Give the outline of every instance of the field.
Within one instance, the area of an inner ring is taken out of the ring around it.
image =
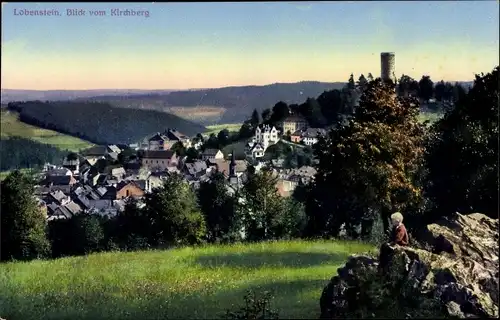
[[[210,246],[203,248],[185,248],[167,251],[154,251],[119,253],[105,253],[47,261],[36,261],[27,263],[15,262],[0,265],[0,316],[9,320],[22,319],[115,319],[220,318],[228,309],[235,310],[242,306],[244,293],[251,288],[258,293],[270,289],[274,296],[271,307],[280,313],[280,318],[317,318],[319,314],[319,298],[324,287],[350,254],[365,252],[374,248],[362,243],[325,241],[319,242],[291,241],[281,241],[246,245]]]
[[[1,111],[1,138],[12,137],[16,136],[19,137],[33,140],[38,142],[52,145],[62,150],[79,151],[79,150],[88,148],[92,146],[92,144],[78,138],[59,133],[55,131],[44,129],[29,125],[20,121],[15,113],[5,111]]]
[[[219,121],[226,110],[225,108],[213,106],[200,106],[196,107],[167,107],[162,110],[168,112],[185,119],[188,120],[205,124],[210,122],[213,123]]]
[[[242,125],[241,123],[236,123],[234,124],[226,124],[210,125],[205,127],[209,130],[204,133],[204,134],[209,135],[213,133],[217,135],[221,130],[226,129],[231,132],[238,132],[240,129]]]
[[[423,123],[423,122],[428,121],[432,123],[440,119],[443,115],[442,113],[428,112],[421,112],[419,115],[419,121]]]

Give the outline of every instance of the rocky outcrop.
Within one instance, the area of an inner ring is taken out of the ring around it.
[[[428,249],[382,245],[379,257],[363,256],[351,256],[345,265],[324,289],[320,300],[321,318],[352,317],[395,317],[399,318],[436,317],[498,317],[499,313],[498,298],[499,300],[498,219],[492,219],[482,214],[477,213],[468,215],[457,214],[452,217],[427,226]]]

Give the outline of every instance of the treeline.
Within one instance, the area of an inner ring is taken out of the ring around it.
[[[346,121],[330,129],[328,135],[314,146],[314,154],[319,161],[314,182],[306,185],[299,184],[291,198],[281,198],[276,187],[276,177],[269,171],[255,172],[254,167],[249,167],[247,180],[239,191],[229,189],[220,173],[209,182],[202,182],[197,192],[177,174],[170,177],[163,186],[147,196],[143,208],[132,201],[121,214],[114,218],[101,218],[94,216],[81,216],[65,221],[51,221],[48,226],[32,195],[29,178],[17,171],[8,176],[1,185],[2,209],[1,224],[2,260],[71,255],[106,250],[132,250],[146,248],[168,248],[181,245],[298,238],[329,238],[342,236],[376,242],[385,241],[389,227],[389,215],[395,211],[401,211],[405,218],[405,223],[414,240],[420,228],[442,217],[460,213],[482,212],[492,217],[498,217],[498,72],[498,66],[493,72],[477,77],[472,88],[445,112],[444,117],[431,126],[418,122],[419,102],[415,97],[396,95],[395,84],[378,79],[368,82],[351,117]]]
[[[239,241],[256,241],[276,239],[287,239],[300,237],[306,221],[303,205],[291,198],[282,198],[275,189],[277,177],[266,171],[256,173],[250,170],[249,177],[240,191],[228,192],[225,178],[222,173],[216,173],[210,182],[203,182],[196,192],[181,175],[173,174],[162,186],[146,196],[143,208],[134,201],[127,203],[124,212],[114,217],[105,217],[83,214],[66,219],[47,222],[32,193],[33,181],[29,175],[16,171],[10,174],[1,184],[2,209],[1,226],[2,247],[1,260],[24,260],[87,254],[93,252],[115,250],[133,250],[153,248],[166,248],[204,243],[229,243]]]
[[[156,131],[162,131],[168,128],[174,128],[187,135],[194,135],[199,132],[204,132],[207,128],[168,113],[146,110],[115,108],[106,103],[86,102],[53,102],[30,101],[26,102],[12,102],[8,104],[8,109],[18,111],[23,122],[77,137],[98,144],[126,144],[135,143]]]
[[[23,168],[41,168],[47,162],[54,164],[62,164],[63,159],[68,154],[66,152],[47,144],[43,144],[32,140],[16,137],[10,137],[0,139],[0,150],[2,150],[0,157],[0,171],[4,171]]]

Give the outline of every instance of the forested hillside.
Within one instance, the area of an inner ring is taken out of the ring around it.
[[[240,122],[246,119],[248,115],[253,109],[262,110],[272,107],[277,101],[282,101],[288,103],[299,103],[308,97],[315,97],[328,90],[343,88],[344,84],[340,82],[332,83],[309,81],[294,83],[279,83],[262,86],[246,86],[184,91],[177,91],[166,94],[150,94],[126,96],[102,96],[90,98],[81,98],[87,100],[107,102],[116,107],[131,108],[145,108],[157,110],[165,110],[171,107],[195,107],[200,106],[221,107],[227,110],[219,121],[222,123],[231,123]]]
[[[63,159],[67,154],[67,152],[50,145],[41,143],[28,139],[16,137],[10,137],[6,139],[2,138],[0,141],[0,150],[3,150],[0,154],[0,171],[11,170],[21,168],[38,168],[42,166],[47,162],[54,164],[61,164]]]
[[[72,135],[97,144],[127,144],[135,142],[152,133],[169,128],[174,128],[187,135],[193,135],[206,131],[205,127],[188,121],[168,113],[146,110],[115,108],[106,103],[88,102],[73,102],[69,101],[53,102],[29,101],[27,102],[13,102],[8,104],[8,108],[19,112],[21,121],[41,127]]]

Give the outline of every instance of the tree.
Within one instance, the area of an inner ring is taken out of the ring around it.
[[[372,74],[370,72],[367,77],[368,82],[370,82],[374,80],[374,78]]]
[[[183,142],[177,141],[179,142],[175,142],[171,147],[170,150],[176,153],[179,157],[183,157],[185,154],[186,149],[182,143]]]
[[[309,124],[313,127],[322,127],[326,124],[326,120],[323,115],[321,111],[321,107],[316,99],[312,98],[307,98],[306,102],[305,102],[299,106],[299,112],[305,117]]]
[[[437,83],[436,83],[434,87],[434,92],[436,100],[441,102],[442,100],[443,102],[445,94],[446,86],[444,82],[445,81],[441,81]]]
[[[286,118],[290,113],[290,109],[286,103],[282,101],[280,101],[273,106],[272,110],[271,121],[270,121],[272,125],[276,125],[279,122]]]
[[[259,125],[261,121],[260,116],[257,110],[255,108],[254,111],[252,113],[250,121],[251,124],[254,129]]]
[[[450,215],[456,212],[464,213],[481,212],[493,217],[498,217],[498,148],[499,66],[486,75],[477,75],[472,88],[457,101],[455,108],[447,111],[442,119],[435,123],[432,128],[432,133],[427,141],[426,156],[426,162],[428,170],[428,183],[426,190],[433,206],[430,213],[430,217],[438,217],[444,215]]]
[[[187,157],[186,161],[188,162],[192,162],[200,158],[200,152],[196,149],[192,147],[188,148],[190,149],[187,149],[185,154]]]
[[[319,161],[314,185],[310,193],[312,200],[308,202],[307,212],[309,220],[307,233],[321,235],[337,235],[343,223],[352,233],[361,223],[363,234],[370,234],[371,224],[362,221],[373,222],[377,216],[381,216],[385,229],[388,229],[388,219],[391,212],[417,206],[421,200],[421,192],[419,176],[421,166],[423,149],[423,128],[419,125],[417,117],[419,110],[418,101],[399,97],[394,93],[394,84],[377,79],[369,84],[362,96],[354,117],[348,123],[330,131],[328,135],[315,145],[315,153]]]
[[[333,90],[324,92],[318,97],[317,102],[320,104],[321,112],[325,119],[328,124],[334,123],[338,120],[339,116],[343,110],[344,101],[342,99],[342,94],[340,90],[335,89]]]
[[[199,133],[193,138],[193,142],[197,143],[198,142],[204,143],[205,139],[201,133]]]
[[[356,85],[359,90],[361,93],[365,90],[368,83],[368,82],[364,75],[362,73],[359,78]]]
[[[346,85],[348,90],[354,90],[356,89],[356,85],[355,83],[353,74],[351,72],[351,74],[348,80],[347,85]]]
[[[247,119],[242,125],[239,131],[239,135],[238,133],[240,139],[247,139],[253,136],[254,132],[254,129],[251,123]]]
[[[281,198],[281,203],[280,210],[278,210],[272,220],[271,227],[271,232],[274,239],[292,239],[301,237],[307,223],[307,217],[303,203],[299,202],[292,198]]]
[[[428,102],[433,96],[434,92],[433,87],[433,83],[429,76],[422,76],[421,80],[419,82],[419,97],[425,101],[426,102]]]
[[[408,76],[403,74],[399,80],[397,85],[399,95],[406,97],[413,96],[413,97],[418,95],[419,91],[419,83],[414,79]]]
[[[219,142],[216,135],[213,133],[211,133],[209,137],[205,142],[203,146],[203,149],[218,149],[219,147]]]
[[[466,95],[466,91],[465,89],[460,83],[456,82],[453,87],[452,93],[453,101],[456,102],[464,99]]]
[[[145,214],[151,223],[149,243],[153,245],[160,245],[165,244],[169,245],[190,244],[200,243],[206,235],[206,226],[203,215],[198,207],[195,193],[181,175],[177,174],[173,174],[164,182],[163,186],[151,193],[146,195],[145,202]]]
[[[226,146],[231,143],[229,130],[228,129],[224,129],[220,131],[217,136],[217,139],[219,143],[219,148]]]
[[[74,152],[70,152],[67,156],[67,160],[70,161],[74,161],[78,159],[78,155]]]
[[[44,257],[48,255],[50,251],[50,244],[46,236],[46,217],[38,205],[37,200],[33,197],[34,185],[33,177],[16,170],[7,176],[5,180],[1,182],[1,260],[4,261],[12,259],[21,260],[26,260]]]
[[[282,198],[277,192],[276,184],[277,179],[272,172],[265,170],[259,171],[261,172],[249,174],[247,179],[243,185],[242,196],[244,200],[243,211],[243,222],[245,231],[247,235],[247,240],[256,241],[273,238],[273,228],[276,217],[282,214],[283,206]]]
[[[104,232],[100,216],[80,214],[74,216],[69,219],[55,220],[50,222],[49,227],[49,235],[52,245],[52,253],[55,258],[63,256],[88,254],[94,252],[104,249]]]
[[[264,123],[268,123],[271,119],[271,115],[272,115],[271,109],[268,108],[264,110],[261,115],[262,115],[262,120]]]
[[[207,229],[207,238],[209,242],[232,242],[238,239],[239,235],[238,232],[240,227],[236,208],[236,199],[229,195],[226,186],[226,179],[222,173],[216,172],[209,181],[201,183],[197,192],[198,198],[198,202],[205,218]]]

